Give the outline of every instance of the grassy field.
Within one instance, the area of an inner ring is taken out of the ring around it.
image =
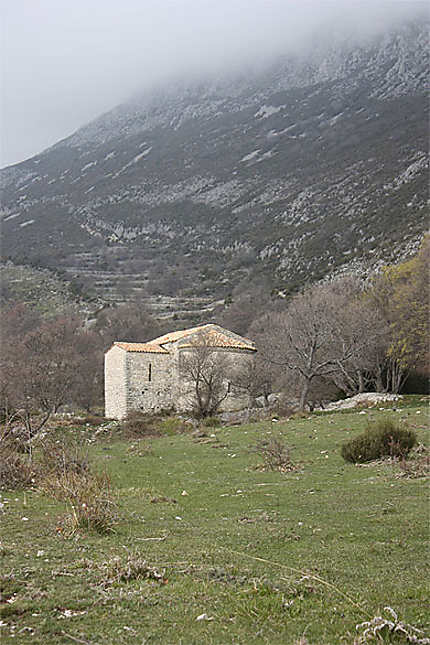
[[[90,440],[90,450],[97,467],[110,473],[120,514],[114,533],[105,536],[83,532],[65,538],[59,528],[67,507],[36,490],[24,492],[3,491],[1,566],[3,583],[1,643],[44,644],[238,644],[352,644],[357,637],[356,625],[376,616],[388,605],[398,613],[399,619],[428,633],[426,557],[428,544],[428,492],[425,479],[402,477],[398,466],[386,463],[357,466],[345,463],[339,454],[342,442],[362,431],[368,422],[384,415],[405,422],[425,442],[428,400],[418,397],[408,399],[401,410],[373,410],[315,414],[308,418],[262,422],[239,427],[208,428],[206,438],[184,433],[136,441],[118,440],[113,433],[99,433],[95,440],[92,428],[70,428],[66,431]],[[291,449],[291,459],[298,468],[291,472],[266,472],[258,467],[262,459],[250,449],[260,438],[282,436]]]

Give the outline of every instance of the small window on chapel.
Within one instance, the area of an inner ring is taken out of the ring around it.
[[[152,364],[149,364],[148,367],[148,381],[151,382],[152,378]]]

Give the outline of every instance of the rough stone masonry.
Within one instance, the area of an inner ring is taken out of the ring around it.
[[[181,357],[188,356],[194,351],[195,343],[201,340],[231,368],[239,369],[252,359],[256,351],[253,342],[215,324],[207,324],[188,329],[169,333],[144,343],[115,342],[105,355],[105,414],[107,418],[123,419],[132,411],[155,412],[165,409],[173,409],[177,411],[184,411],[193,409],[193,385],[181,372]],[[225,378],[226,396],[220,410],[229,411],[243,409],[247,403],[247,395],[230,384],[227,377]]]

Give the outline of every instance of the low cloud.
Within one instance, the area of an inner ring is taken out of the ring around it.
[[[426,4],[419,2],[353,2],[340,0],[323,3],[318,0],[296,2],[285,0],[114,0],[36,0],[16,0],[1,9],[3,53],[1,120],[3,129],[1,165],[12,163],[32,155],[69,134],[78,127],[133,94],[172,79],[218,74],[262,65],[280,53],[305,53],[319,41],[332,38],[334,33],[348,40],[370,37],[397,22],[427,11]]]

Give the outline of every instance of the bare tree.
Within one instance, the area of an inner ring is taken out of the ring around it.
[[[56,412],[64,403],[72,401],[74,389],[87,365],[88,358],[82,351],[81,342],[86,336],[81,320],[73,315],[42,321],[30,313],[24,315],[14,328],[13,324],[16,314],[15,308],[2,316],[2,346],[0,372],[0,391],[2,412],[7,430],[20,427],[25,429],[25,438],[29,441],[36,436],[45,425],[52,413]]]
[[[179,366],[186,398],[192,406],[197,417],[206,417],[215,414],[229,393],[229,376],[231,368],[227,355],[209,343],[209,339],[202,334],[193,339],[187,348],[180,350]]]
[[[309,290],[291,300],[286,310],[268,317],[266,321],[266,337],[264,342],[268,352],[268,358],[272,364],[299,376],[301,385],[299,409],[304,409],[312,381],[318,376],[325,376],[334,372],[333,360],[327,357],[332,338],[327,323],[327,315],[325,299],[317,292]]]
[[[16,402],[19,390],[19,385],[13,378],[19,364],[19,348],[23,338],[41,324],[41,318],[36,312],[22,303],[18,303],[8,307],[3,307],[0,313],[0,407],[2,419],[7,430],[17,418]]]
[[[337,369],[331,374],[331,379],[339,389],[349,396],[374,387],[376,376],[384,363],[389,341],[389,328],[386,322],[380,314],[371,304],[358,280],[352,277],[347,277],[333,283],[324,289],[327,300],[331,305],[331,321],[334,343],[332,349],[332,353]]]
[[[56,412],[69,399],[71,390],[77,376],[77,372],[81,359],[78,349],[79,345],[78,340],[80,328],[80,321],[69,318],[61,318],[43,323],[38,329],[28,333],[17,347],[15,366],[11,368],[11,380],[16,384],[16,407],[20,409],[29,440],[37,435],[52,414]]]
[[[274,365],[284,370],[286,378],[295,376],[300,383],[299,408],[304,409],[307,403],[312,384],[317,380],[332,380],[345,390],[357,391],[364,386],[363,377],[366,369],[371,370],[370,361],[372,350],[380,335],[379,319],[361,304],[357,294],[357,287],[346,281],[341,281],[328,285],[320,285],[309,288],[289,301],[285,310],[267,317],[259,322],[269,361]]]
[[[255,407],[257,397],[261,396],[264,397],[266,407],[269,403],[268,398],[273,390],[274,371],[271,363],[262,354],[258,353],[249,357],[248,360],[244,360],[234,369],[231,377],[233,386],[239,391],[246,393],[248,400],[248,408]]]

